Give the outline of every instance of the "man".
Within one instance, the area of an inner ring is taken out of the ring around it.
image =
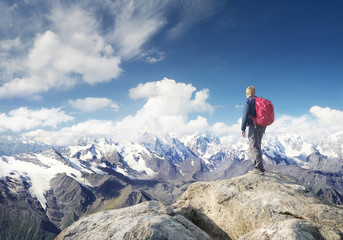
[[[247,125],[249,128],[248,136],[249,142],[249,148],[252,158],[254,162],[254,170],[249,173],[262,174],[265,172],[262,159],[262,154],[261,143],[263,135],[265,132],[266,127],[259,126],[254,124],[252,117],[255,118],[256,116],[255,100],[254,100],[256,92],[254,86],[249,86],[246,90],[246,94],[247,98],[245,102],[243,111],[241,128],[242,132],[242,136],[245,137],[247,132],[245,132]]]

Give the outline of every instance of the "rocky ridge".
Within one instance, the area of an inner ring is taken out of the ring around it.
[[[172,206],[166,206],[159,202],[153,201],[122,209],[105,211],[84,217],[63,231],[57,238],[58,240],[75,239],[184,239],[238,239],[242,240],[255,239],[343,239],[343,209],[335,205],[327,203],[317,197],[314,192],[302,185],[294,178],[283,174],[269,172],[264,175],[247,174],[236,178],[211,182],[199,182],[191,184],[183,195]]]
[[[56,238],[56,240],[69,239],[87,240],[106,239],[125,239],[129,240],[146,239],[156,239],[195,240],[199,239],[208,240],[212,239],[208,235],[197,227],[183,216],[174,214],[172,209],[156,201],[152,201],[133,206],[116,210],[107,211],[91,215],[83,218],[73,224],[73,226],[68,228]]]

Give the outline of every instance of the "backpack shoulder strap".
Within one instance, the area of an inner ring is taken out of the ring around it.
[[[255,119],[257,118],[255,118],[250,115],[249,115],[253,121],[253,122],[255,126],[256,129],[256,120]],[[248,97],[248,98],[256,100],[258,97]]]

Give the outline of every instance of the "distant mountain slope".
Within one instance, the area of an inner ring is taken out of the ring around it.
[[[0,155],[11,156],[11,155],[26,152],[38,152],[52,147],[50,146],[40,142],[30,141],[0,141]]]
[[[209,181],[226,179],[243,175],[253,167],[249,155],[247,144],[247,139],[242,139],[234,145],[228,146],[221,143],[219,138],[208,132],[204,132],[181,140],[167,135],[161,136],[145,133],[138,142],[120,142],[112,140],[83,138],[76,141],[74,145],[57,149],[51,148],[34,152],[27,151],[9,156],[0,156],[0,179],[1,183],[0,206],[4,214],[0,218],[0,223],[7,235],[13,230],[7,227],[17,220],[23,221],[17,214],[5,211],[10,204],[14,210],[23,207],[28,211],[27,220],[34,219],[35,225],[30,227],[40,236],[45,234],[53,236],[83,215],[107,209],[120,208],[155,199],[171,205],[187,188],[190,184],[199,181]],[[320,196],[327,201],[337,204],[343,204],[343,161],[342,156],[343,134],[335,134],[318,144],[314,144],[300,137],[287,135],[276,137],[266,137],[263,142],[264,160],[268,171],[283,172],[296,177],[301,183],[309,186]],[[21,201],[25,195],[25,204]],[[19,229],[28,229],[24,225]]]

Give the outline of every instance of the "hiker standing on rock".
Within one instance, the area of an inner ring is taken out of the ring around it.
[[[259,97],[255,97],[256,91],[253,86],[249,86],[246,90],[246,94],[247,98],[244,104],[241,129],[242,131],[242,136],[245,137],[247,132],[245,132],[247,125],[249,128],[248,134],[249,144],[249,148],[252,158],[254,162],[254,170],[249,173],[263,174],[265,171],[262,158],[262,151],[261,146],[262,138],[265,132],[267,126],[271,124],[274,120],[274,110],[273,106],[269,100]]]

